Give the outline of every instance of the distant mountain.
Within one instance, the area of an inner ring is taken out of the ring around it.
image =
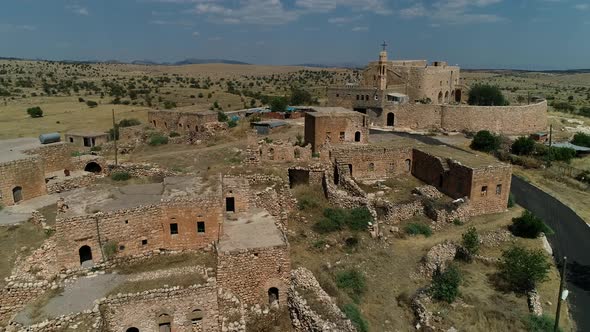
[[[249,63],[239,61],[223,59],[199,59],[189,58],[191,59],[187,59],[173,63],[173,65],[179,65],[200,64],[206,64],[215,63],[230,64],[249,65]]]
[[[136,65],[160,65],[169,64],[167,63],[160,63],[155,61],[147,60],[135,60],[130,62],[130,63]]]

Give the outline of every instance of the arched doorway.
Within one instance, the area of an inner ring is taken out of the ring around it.
[[[160,316],[159,314],[158,320],[159,332],[171,332],[171,319],[170,315],[166,314],[161,314]]]
[[[274,287],[272,287],[268,289],[269,305],[271,305],[274,303],[279,301],[279,292],[278,288]]]
[[[79,251],[80,263],[82,264],[87,261],[92,261],[92,253],[91,248],[87,245],[83,245],[85,246],[80,247]]]
[[[355,142],[360,142],[361,140],[361,134],[358,130],[356,133],[355,131]]]
[[[126,332],[139,332],[139,329],[135,327],[131,327],[127,329]]]
[[[438,103],[441,104],[442,104],[443,100],[443,96],[442,92],[443,91],[439,92],[438,97]]]
[[[462,94],[460,89],[457,89],[455,92],[455,101],[457,102],[461,102],[462,95],[460,94]]]
[[[23,200],[23,198],[22,187],[18,186],[12,189],[13,199],[14,203],[17,203]]]
[[[94,162],[89,162],[85,167],[84,169],[86,172],[99,173],[102,171],[102,168],[98,163]]]
[[[451,101],[455,101],[455,90],[453,90],[452,92],[451,90],[451,95],[450,99]]]
[[[448,103],[449,101],[449,93],[447,90],[445,93],[445,98],[444,96],[445,103]]]
[[[387,116],[387,126],[393,127],[395,122],[395,117],[394,113],[388,113]]]
[[[406,159],[405,161],[406,171],[410,172],[411,170],[411,161],[410,159]]]

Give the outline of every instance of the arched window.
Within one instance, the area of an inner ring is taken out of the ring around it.
[[[275,158],[274,154],[275,150],[274,152],[274,148],[271,148],[268,150],[268,154],[269,160],[274,160],[274,156]]]
[[[171,316],[165,313],[158,315],[158,320],[159,332],[171,332],[171,320],[172,322]]]
[[[18,186],[12,189],[13,199],[14,203],[17,203],[23,200],[23,198],[22,187]]]
[[[274,287],[270,288],[269,288],[268,292],[269,300],[269,305],[271,305],[274,303],[279,301],[279,292],[278,288]]]
[[[127,329],[126,332],[139,332],[139,329],[135,327],[131,327]]]
[[[373,171],[375,170],[375,166],[374,163],[369,163],[368,168],[369,171]]]
[[[365,95],[365,100],[369,101],[367,100],[369,100],[369,95]]]
[[[410,172],[411,170],[411,161],[410,159],[406,159],[405,161],[406,171]]]
[[[92,252],[90,246],[86,245],[85,245],[79,248],[79,250],[80,264],[84,264],[83,263],[88,261],[92,261]]]
[[[444,99],[445,97],[445,102],[448,103],[449,101],[449,92],[447,91],[446,90],[445,95]]]
[[[102,171],[102,168],[98,163],[94,162],[90,162],[88,163],[87,163],[84,169],[86,172],[99,173]]]
[[[360,142],[361,140],[361,134],[358,130],[356,133],[355,131],[355,142]]]
[[[443,91],[439,92],[438,97],[438,103],[441,104],[442,104],[443,100],[443,96],[442,92]]]
[[[154,127],[158,127],[157,126],[156,120],[153,120],[153,123]]]
[[[203,311],[200,309],[194,309],[189,315],[189,319],[191,320],[192,324],[196,324],[202,320],[204,316]]]

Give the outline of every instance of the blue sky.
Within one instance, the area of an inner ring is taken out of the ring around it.
[[[0,56],[53,59],[94,60],[116,59],[126,61],[141,59],[161,61],[176,61],[188,58],[225,58],[260,64],[334,63],[350,62],[363,64],[376,58],[382,42],[387,40],[390,58],[442,60],[468,68],[513,68],[538,69],[590,68],[590,0],[92,0],[2,0],[0,11]]]

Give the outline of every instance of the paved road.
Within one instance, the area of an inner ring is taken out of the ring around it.
[[[541,218],[554,230],[555,234],[547,237],[552,247],[556,259],[561,266],[562,256],[567,256],[568,263],[566,273],[567,287],[570,291],[569,302],[573,317],[577,325],[579,331],[590,331],[590,290],[590,227],[576,213],[556,199],[518,177],[513,176],[511,190],[517,203]],[[557,299],[546,299],[553,302]]]

